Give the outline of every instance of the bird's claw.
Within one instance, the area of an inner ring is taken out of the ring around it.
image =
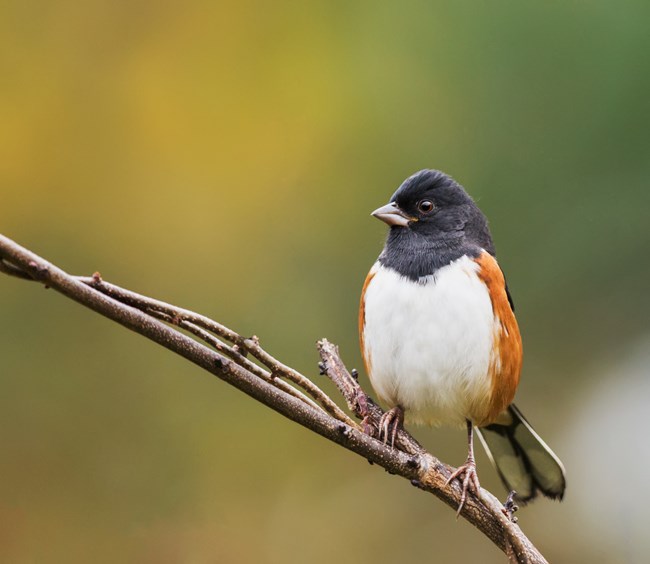
[[[467,496],[467,492],[471,490],[473,494],[478,496],[480,489],[480,485],[476,469],[476,464],[473,458],[468,458],[465,464],[456,469],[448,479],[445,485],[449,485],[453,480],[457,478],[461,481],[462,487],[462,492],[460,501],[456,515],[459,516],[464,506]]]
[[[379,439],[385,444],[390,444],[391,447],[394,447],[397,434],[403,423],[404,417],[404,412],[399,406],[395,406],[381,416],[379,423]]]

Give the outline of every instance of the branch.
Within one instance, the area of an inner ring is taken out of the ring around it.
[[[90,277],[73,276],[0,234],[0,272],[16,277],[39,282],[180,355],[288,418],[395,474],[407,479],[415,486],[434,495],[455,510],[460,503],[461,487],[456,481],[447,486],[446,482],[453,469],[430,454],[408,433],[402,430],[398,433],[395,449],[376,439],[378,423],[383,411],[361,388],[355,376],[348,371],[340,357],[336,347],[324,339],[317,344],[321,359],[320,368],[336,385],[351,411],[362,420],[360,425],[353,420],[326,394],[308,378],[277,360],[262,348],[257,337],[246,338],[219,323],[199,314],[144,296],[103,281],[98,273]],[[470,494],[460,515],[482,532],[507,555],[510,562],[539,564],[547,562],[517,525],[504,514],[502,504],[486,490],[482,490],[479,499]]]

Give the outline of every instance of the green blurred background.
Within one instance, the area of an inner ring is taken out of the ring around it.
[[[650,557],[647,417],[650,406],[649,194],[650,158],[650,3],[638,1],[462,2],[150,2],[36,2],[28,0],[0,4],[0,230],[70,272],[87,275],[98,269],[108,281],[208,314],[245,334],[258,334],[270,352],[318,380],[315,340],[325,336],[339,344],[349,366],[361,367],[355,327],[360,286],[382,245],[386,226],[368,217],[411,172],[427,167],[444,169],[466,186],[490,219],[500,258],[516,303],[527,358],[517,403],[568,466],[568,492],[563,504],[541,501],[519,511],[521,525],[551,562],[646,562]],[[434,498],[291,423],[181,359],[60,296],[34,285],[0,276],[0,562],[290,563],[503,562],[503,554]],[[458,465],[465,457],[464,431],[415,429],[415,435],[447,462]],[[482,484],[505,496],[485,456],[478,459]]]

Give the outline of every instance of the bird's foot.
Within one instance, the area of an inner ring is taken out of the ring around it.
[[[516,494],[516,491],[512,490],[509,494],[506,500],[503,505],[502,512],[511,522],[516,523],[518,519],[514,514],[519,508],[515,503],[514,498]]]
[[[398,406],[396,406],[383,414],[379,422],[379,439],[385,444],[389,444],[392,448],[394,446],[398,431],[402,427],[404,419],[404,412],[402,408]]]
[[[469,457],[465,464],[456,469],[448,479],[445,485],[449,485],[453,480],[457,478],[461,481],[462,487],[462,493],[459,505],[457,511],[457,517],[459,516],[467,498],[468,491],[472,491],[472,493],[478,496],[480,491],[480,484],[478,478],[475,461],[474,461],[473,457]]]

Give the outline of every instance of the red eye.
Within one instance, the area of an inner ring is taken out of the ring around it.
[[[418,208],[420,212],[424,213],[428,213],[432,211],[434,207],[434,205],[431,201],[427,200],[423,200],[418,203]]]

